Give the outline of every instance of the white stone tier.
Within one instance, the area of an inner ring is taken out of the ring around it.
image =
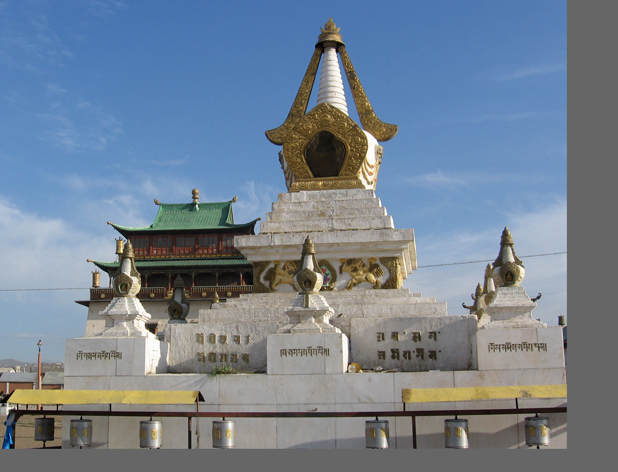
[[[404,278],[417,268],[415,242],[413,229],[395,229],[392,218],[375,195],[374,190],[360,189],[344,190],[305,191],[279,194],[277,202],[273,203],[272,211],[267,214],[259,235],[236,236],[234,244],[250,262],[298,260],[303,242],[309,234],[315,246],[317,258],[332,261],[335,266],[341,259],[395,257],[399,258]]]
[[[145,337],[154,338],[156,337],[145,328],[145,323],[150,320],[151,316],[143,307],[139,299],[135,297],[115,297],[105,309],[100,312],[100,316],[106,320],[105,328],[101,331],[90,334],[93,336],[116,337]]]
[[[532,318],[532,311],[536,308],[537,304],[530,299],[522,286],[513,286],[511,287],[497,287],[494,298],[486,308],[480,322],[481,329],[523,328],[546,328],[546,324]]]
[[[394,229],[392,217],[388,215],[385,208],[381,206],[380,200],[376,198],[373,190],[363,189],[353,189],[351,190],[338,190],[306,191],[283,194],[279,194],[279,205],[273,205],[273,211],[268,213],[265,220],[261,225],[261,234],[265,234],[329,231],[368,230]]]

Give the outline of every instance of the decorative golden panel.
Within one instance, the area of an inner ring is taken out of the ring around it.
[[[397,257],[387,257],[385,258],[380,258],[381,263],[388,268],[390,274],[389,279],[380,287],[383,289],[398,289],[402,288],[403,284],[403,277],[401,269],[401,265]]]
[[[515,286],[519,284],[523,279],[523,274],[519,264],[511,261],[508,261],[502,265],[499,270],[499,273],[503,286]]]
[[[259,261],[257,262],[253,262],[253,279],[254,283],[253,290],[254,293],[268,293],[272,291],[269,288],[261,282],[261,278],[262,274],[267,268],[271,263],[271,261]]]
[[[340,110],[330,104],[324,103],[314,108],[302,118],[290,133],[283,145],[283,150],[285,158],[296,179],[311,179],[315,178],[307,164],[304,154],[306,147],[317,133],[324,131],[328,131],[344,144],[346,149],[345,158],[338,177],[357,177],[361,170],[361,166],[368,149],[368,140],[361,128],[348,116]]]
[[[354,179],[345,177],[347,178],[317,179],[313,179],[297,180],[291,184],[289,190],[290,192],[314,190],[326,190],[349,189],[364,189],[365,187],[363,183],[360,179]]]
[[[372,284],[374,289],[379,289],[381,284],[380,278],[384,275],[384,271],[376,262],[376,258],[369,258],[369,266],[361,259],[355,258],[353,259],[340,259],[341,265],[339,271],[340,275],[345,272],[349,273],[352,278],[345,287],[345,290],[352,290],[355,286],[367,281]]]
[[[283,262],[277,261],[273,261],[273,266],[264,273],[264,280],[269,281],[269,288],[271,292],[274,292],[279,285],[284,284],[288,284],[294,287],[294,282],[293,278],[297,268],[297,261],[287,261]]]
[[[273,143],[278,145],[282,145],[291,131],[305,113],[314,83],[317,71],[323,50],[321,46],[317,46],[314,52],[291,109],[285,121],[280,127],[266,131],[267,138]]]

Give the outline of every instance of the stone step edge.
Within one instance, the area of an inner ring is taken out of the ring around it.
[[[282,233],[320,231],[319,228],[324,227],[323,231],[338,231],[359,230],[382,229],[395,229],[391,215],[379,217],[373,217],[363,226],[359,227],[359,218],[340,218],[336,219],[322,218],[318,218],[307,221],[306,219],[300,220],[276,221],[265,222],[260,225],[260,234]],[[346,223],[350,225],[350,228],[342,228]],[[287,228],[283,226],[298,226],[295,228]],[[270,228],[274,228],[281,227],[280,230]]]
[[[312,216],[320,212],[322,214],[320,219],[334,219],[355,218],[379,218],[389,216],[384,207],[376,207],[374,208],[367,208],[362,211],[355,211],[334,209],[330,210],[321,210],[317,209],[313,210],[308,210],[281,212],[270,212],[266,213],[265,222],[284,221],[301,221],[309,218],[316,219]],[[357,214],[350,216],[352,212]]]
[[[272,202],[272,211],[289,211],[294,210],[294,208],[306,206],[308,207],[329,208],[335,209],[339,207],[346,208],[383,208],[380,199],[376,198],[365,198],[361,199],[351,199],[345,200],[345,204],[341,204],[341,201],[325,200],[317,200],[293,202]]]

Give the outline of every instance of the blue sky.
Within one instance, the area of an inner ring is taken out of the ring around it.
[[[450,315],[467,314],[461,306],[482,280],[486,262],[438,267],[421,266],[496,259],[502,229],[508,225],[527,270],[523,285],[529,295],[544,294],[532,316],[554,326],[567,311],[566,254],[529,258],[522,256],[566,252],[567,144],[566,1],[360,1],[262,2],[126,1],[98,0],[74,2],[0,0],[0,159],[3,169],[0,191],[0,305],[0,357],[35,362],[38,340],[43,339],[44,360],[63,361],[64,339],[84,335],[87,309],[73,301],[87,298],[93,267],[86,259],[113,260],[115,233],[106,221],[133,226],[150,224],[157,212],[153,199],[171,203],[190,202],[192,188],[199,188],[202,201],[223,201],[239,196],[234,208],[237,223],[264,216],[285,186],[275,146],[265,138],[264,131],[279,126],[287,116],[324,23],[331,17],[340,28],[349,56],[379,119],[399,125],[399,133],[386,144],[376,192],[399,228],[415,228],[419,269],[407,278],[406,288],[448,303]],[[58,291],[6,291],[27,288],[82,288]],[[351,117],[357,120],[348,92]]]

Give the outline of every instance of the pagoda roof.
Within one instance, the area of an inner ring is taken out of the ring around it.
[[[137,271],[172,268],[184,269],[193,268],[237,267],[242,266],[251,267],[251,263],[246,259],[242,257],[221,257],[217,258],[197,258],[175,259],[139,260],[134,261]],[[107,262],[91,260],[95,265],[106,272],[118,269],[120,262]]]
[[[215,202],[175,204],[158,203],[159,209],[154,221],[150,226],[132,227],[119,225],[107,222],[125,237],[138,234],[153,233],[212,231],[232,232],[236,231],[248,234],[254,234],[254,228],[259,218],[247,223],[235,224],[232,209],[233,200],[224,202]]]

